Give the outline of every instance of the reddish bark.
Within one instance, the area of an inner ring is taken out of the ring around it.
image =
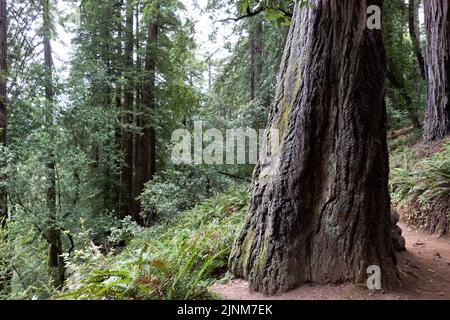
[[[450,134],[450,6],[448,0],[428,0],[424,2],[427,38],[427,69],[428,91],[427,105],[425,114],[424,131],[424,138],[425,142],[429,142],[439,140]]]
[[[281,68],[276,99],[271,111],[269,128],[279,128],[282,141],[280,150],[269,155],[258,164],[254,176],[251,206],[243,229],[232,251],[229,270],[237,276],[247,279],[252,289],[268,294],[283,292],[308,282],[322,283],[365,282],[367,278],[366,270],[369,265],[377,265],[381,268],[383,288],[394,287],[398,281],[397,262],[391,234],[390,201],[388,186],[388,154],[384,86],[386,67],[386,59],[381,30],[369,30],[366,26],[368,5],[382,5],[382,0],[352,0],[344,1],[315,0],[308,6],[295,9]]]

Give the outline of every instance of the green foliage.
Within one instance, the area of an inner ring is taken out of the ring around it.
[[[388,62],[387,101],[390,128],[395,129],[404,127],[421,119],[426,101],[426,85],[420,74],[418,63],[413,50],[413,46],[409,31],[409,22],[408,7],[404,0],[393,0],[384,2],[383,15],[383,25]],[[394,77],[397,84],[392,83],[390,77]]]
[[[42,9],[37,1],[10,1],[7,8],[15,15],[9,19],[8,42],[8,145],[0,151],[0,185],[8,190],[9,218],[6,229],[0,229],[0,298],[19,299],[73,298],[80,299],[201,299],[209,297],[207,287],[225,273],[231,246],[243,221],[249,193],[241,187],[219,195],[237,185],[236,181],[249,179],[254,166],[181,166],[174,168],[170,163],[170,139],[174,129],[191,127],[193,121],[200,119],[210,128],[264,128],[273,102],[277,78],[294,0],[210,0],[207,10],[222,10],[232,18],[259,12],[235,23],[234,33],[238,38],[234,47],[228,46],[230,57],[214,61],[214,54],[202,61],[196,56],[195,25],[188,17],[180,0],[134,1],[133,8],[138,18],[134,23],[132,65],[124,62],[125,24],[125,2],[114,0],[84,0],[81,9],[81,25],[75,29],[70,65],[64,70],[53,69],[54,103],[45,100],[45,77],[42,53]],[[389,67],[403,81],[403,89],[389,87],[387,104],[390,128],[400,128],[409,125],[413,116],[423,113],[425,84],[417,80],[417,72],[407,26],[407,12],[404,0],[386,1],[384,20]],[[417,200],[422,207],[435,208],[449,198],[449,145],[442,153],[422,160],[410,144],[421,136],[418,130],[390,141],[392,156],[391,187],[394,201]],[[157,175],[138,196],[142,203],[144,220],[153,222],[149,230],[137,225],[123,210],[123,182],[121,174],[124,164],[122,133],[126,130],[133,134],[133,155],[146,121],[156,132]],[[62,233],[62,249],[69,278],[64,293],[57,293],[49,273],[48,261],[49,243],[45,237],[51,221]],[[249,42],[256,39],[255,30],[261,31],[261,50],[260,83],[252,100],[250,92],[252,67]],[[149,74],[144,71],[148,53],[155,58],[156,76],[152,107],[143,106],[143,85]],[[53,160],[56,183],[56,213],[49,209],[47,195],[50,184],[48,161]],[[148,25],[158,14],[159,28],[157,45],[148,45]],[[56,40],[58,15],[55,1],[51,1],[52,41]],[[125,89],[133,86],[133,104],[124,113]],[[207,66],[212,66],[211,87],[206,91],[203,76]],[[236,174],[237,180],[217,172]],[[134,120],[124,121],[124,115],[131,115]],[[50,114],[53,121],[50,125],[45,120]],[[412,102],[406,102],[405,93],[411,96]],[[306,6],[309,1],[301,0],[299,5]]]
[[[275,24],[276,26],[280,27],[281,25],[288,26],[290,22],[289,14],[292,14],[293,12],[294,5],[296,1],[292,0],[237,0],[236,3],[237,10],[242,14],[246,14],[249,12],[254,12],[262,7],[264,9],[264,13],[268,20]],[[298,5],[303,6],[308,5],[309,0],[300,0]]]
[[[156,221],[165,221],[173,219],[180,212],[190,208],[222,191],[232,183],[223,175],[218,174],[215,167],[191,166],[184,165],[175,169],[168,169],[162,172],[150,182],[147,184],[146,188],[140,197],[144,209],[146,214],[156,214]]]
[[[248,103],[250,99],[250,84],[251,66],[248,45],[249,40],[247,35],[239,40],[232,50],[232,55],[227,59],[221,63],[222,67],[218,69],[218,74],[214,82],[212,90],[207,97],[206,104],[206,108],[216,110],[216,115],[221,115],[222,121],[227,122],[231,119],[236,119],[235,113],[244,105]],[[263,24],[263,50],[262,70],[260,87],[257,93],[257,98],[261,104],[265,106],[266,111],[257,117],[263,117],[268,113],[275,91],[278,69],[280,64],[287,35],[288,27],[277,28],[260,17],[256,17],[257,21],[244,21],[242,25],[236,27],[241,32],[247,31],[253,27],[253,24],[259,21]],[[251,121],[248,125],[252,125]]]
[[[450,220],[450,143],[448,140],[442,147],[442,151],[438,145],[425,146],[417,145],[412,149],[411,142],[399,146],[399,142],[393,144],[397,146],[391,157],[391,167],[390,186],[392,198],[395,205],[402,206],[406,208],[404,217],[406,221],[416,226],[425,228],[428,232],[433,233],[438,232],[444,234],[449,233]],[[403,141],[407,141],[414,137],[414,132],[402,137]]]
[[[8,239],[8,229],[0,227],[0,299],[4,299],[7,294],[9,290],[10,282],[12,274],[12,263],[11,263],[13,252],[12,242]]]
[[[9,299],[47,299],[56,292],[52,285],[52,280],[48,274],[48,270],[46,262],[46,252],[47,247],[44,241],[40,238],[38,233],[27,225],[9,221],[6,228],[0,230],[0,237],[2,237],[0,243],[0,298]]]
[[[122,244],[127,245],[130,241],[139,236],[142,232],[142,229],[136,222],[135,223],[129,215],[122,220],[117,223],[109,229],[109,234],[108,239],[110,243]]]
[[[396,165],[392,168],[391,189],[397,201],[404,199],[406,197],[413,197],[418,199],[422,204],[444,196],[450,196],[450,142],[443,146],[443,151],[437,153],[431,157],[421,159],[417,157],[417,153],[414,149],[406,150],[402,153],[403,159],[400,160],[398,155],[396,158]]]
[[[223,274],[226,269],[231,246],[241,226],[248,204],[248,192],[244,189],[234,189],[221,196],[205,202],[179,215],[175,222],[166,225],[160,224],[143,231],[126,249],[117,256],[96,257],[90,252],[78,253],[78,258],[72,258],[69,266],[74,272],[68,282],[67,290],[55,298],[64,299],[203,299],[208,297],[207,287]]]

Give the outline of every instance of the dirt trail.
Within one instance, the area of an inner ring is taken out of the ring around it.
[[[271,299],[282,300],[321,300],[376,299],[410,300],[431,299],[443,299],[450,300],[450,238],[438,238],[413,229],[401,224],[406,241],[407,251],[398,254],[400,272],[402,279],[402,286],[398,291],[385,294],[379,293],[371,293],[365,288],[355,286],[351,284],[341,285],[307,285],[284,294],[272,297],[266,297],[258,293],[249,291],[247,283],[241,280],[232,280],[226,284],[213,286],[212,290],[218,294],[224,299],[235,300]]]

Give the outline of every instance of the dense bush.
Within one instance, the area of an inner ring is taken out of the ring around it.
[[[7,225],[4,229],[0,229],[0,299],[46,299],[51,297],[56,291],[52,285],[52,281],[47,266],[47,247],[45,242],[36,231],[34,228],[25,226],[15,222],[9,221]]]
[[[157,221],[166,221],[175,218],[179,212],[184,211],[193,207],[197,204],[208,199],[221,192],[232,182],[227,177],[217,173],[216,168],[209,168],[198,166],[187,166],[187,165],[177,170],[173,169],[166,170],[160,174],[153,180],[147,184],[146,188],[140,197],[146,215],[153,214]]]
[[[0,227],[0,299],[4,298],[7,294],[10,283],[11,271],[11,267],[12,249],[10,241],[8,241],[6,229]]]

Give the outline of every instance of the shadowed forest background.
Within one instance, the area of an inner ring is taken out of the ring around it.
[[[247,279],[251,288],[268,295],[282,293],[305,283],[365,283],[356,269],[357,257],[374,255],[384,262],[387,286],[404,281],[412,292],[418,277],[429,275],[411,270],[412,261],[417,265],[412,248],[423,246],[418,239],[406,238],[407,253],[394,253],[406,250],[400,227],[412,238],[414,229],[447,240],[450,224],[450,10],[447,0],[407,0],[363,1],[349,0],[350,6],[329,6],[330,1],[252,0],[195,1],[159,0],[0,0],[0,299],[207,299],[234,296],[219,286],[233,286],[234,276]],[[276,126],[284,134],[283,162],[275,179],[263,177],[261,165],[175,165],[171,162],[172,132],[177,129],[193,130],[195,121],[203,121],[204,128],[253,128],[257,130]],[[382,6],[382,29],[357,32],[361,9],[369,3]],[[438,242],[428,258],[441,265],[450,264],[450,247]],[[208,17],[210,46],[198,42],[199,16]],[[429,292],[450,299],[450,273]],[[294,260],[290,242],[311,248]],[[61,46],[60,37],[71,36],[71,46]],[[54,63],[63,51],[68,61]],[[339,262],[341,250],[350,262]],[[328,258],[326,248],[337,252]],[[344,219],[337,210],[349,212]]]

